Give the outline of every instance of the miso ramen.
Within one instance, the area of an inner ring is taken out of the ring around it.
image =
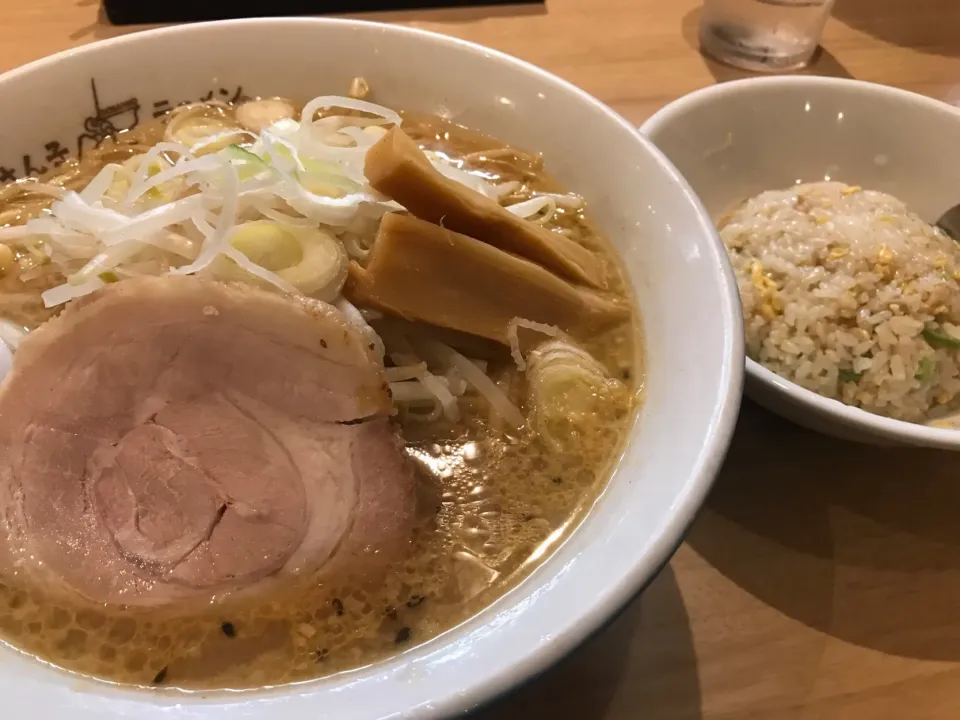
[[[250,688],[307,680],[369,664],[429,641],[479,612],[528,575],[572,532],[608,481],[642,399],[643,375],[639,314],[614,250],[589,222],[583,198],[551,179],[542,157],[437,117],[381,107],[358,79],[349,97],[323,96],[305,104],[282,98],[188,105],[120,135],[44,177],[11,183],[0,192],[0,314],[15,363],[0,396],[0,636],[15,647],[71,671],[119,683],[170,688]]]

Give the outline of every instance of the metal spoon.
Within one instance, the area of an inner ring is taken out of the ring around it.
[[[943,213],[939,219],[935,222],[935,226],[940,229],[950,237],[956,241],[960,241],[960,204],[953,206]],[[960,413],[937,419],[935,427],[942,427],[956,430],[960,428]]]
[[[960,203],[950,208],[936,221],[935,226],[942,230],[954,240],[960,241]]]

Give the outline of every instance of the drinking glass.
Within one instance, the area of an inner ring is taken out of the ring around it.
[[[699,32],[701,48],[707,54],[722,62],[752,71],[771,72],[795,70],[808,64],[818,45],[824,27],[835,0],[704,0]]]

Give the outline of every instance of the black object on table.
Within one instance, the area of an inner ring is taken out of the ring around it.
[[[246,17],[308,15],[425,9],[482,7],[509,5],[542,5],[545,0],[487,0],[480,2],[473,0],[313,0],[263,0],[255,5],[237,0],[170,0],[149,1],[139,0],[103,0],[104,10],[109,20],[115,25],[173,22],[186,22]]]

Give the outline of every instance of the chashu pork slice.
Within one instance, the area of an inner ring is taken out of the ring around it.
[[[247,589],[283,574],[373,572],[406,549],[416,507],[413,476],[388,418],[392,406],[381,363],[362,334],[331,306],[189,277],[165,277],[122,281],[78,302],[28,337],[17,350],[12,371],[0,388],[0,570],[45,573],[96,602],[152,604]]]

